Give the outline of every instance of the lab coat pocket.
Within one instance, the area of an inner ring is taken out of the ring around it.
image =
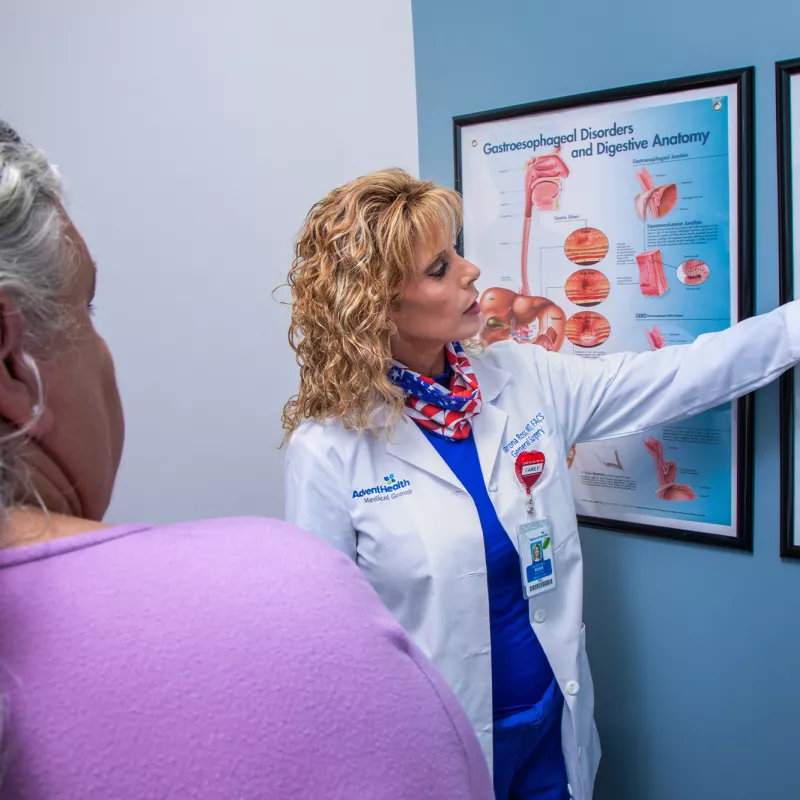
[[[546,458],[545,472],[542,479],[536,485],[533,492],[536,514],[546,516],[550,519],[553,529],[555,544],[557,552],[577,531],[577,525],[569,480],[569,476],[564,445],[560,436],[555,434],[548,437],[540,443],[540,448]]]

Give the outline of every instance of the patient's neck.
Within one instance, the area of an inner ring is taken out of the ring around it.
[[[5,549],[32,545],[110,527],[104,523],[47,511],[31,506],[22,506],[7,510],[0,529],[0,549]]]
[[[87,508],[83,493],[79,491],[67,468],[56,456],[34,439],[27,439],[17,454],[18,462],[15,469],[26,478],[19,482],[24,491],[16,490],[13,504],[5,509],[0,508],[0,549],[31,545],[108,527],[103,523],[87,518],[98,516]]]

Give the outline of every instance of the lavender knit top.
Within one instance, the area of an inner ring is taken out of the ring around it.
[[[469,723],[450,690],[390,616],[352,562],[313,537],[276,520],[230,519],[155,527],[125,526],[0,552],[0,692],[5,698],[0,795],[5,800],[306,800],[492,800],[492,790],[486,763]]]

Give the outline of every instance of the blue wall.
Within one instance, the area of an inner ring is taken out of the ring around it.
[[[756,395],[755,554],[745,554],[586,529],[581,533],[586,561],[585,621],[597,692],[597,719],[604,747],[596,800],[755,800],[800,797],[800,563],[779,560],[779,493],[778,394],[774,384]],[[778,298],[776,171],[773,70],[775,60],[800,56],[800,2],[794,0],[727,1],[677,0],[661,6],[617,0],[607,3],[537,3],[532,0],[413,0],[422,177],[453,186],[452,116],[581,92],[750,65],[757,67],[757,312],[773,309]]]

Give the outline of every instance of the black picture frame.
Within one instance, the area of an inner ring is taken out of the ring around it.
[[[800,58],[777,62],[775,66],[779,212],[779,247],[780,269],[779,300],[781,304],[791,301],[795,298],[794,259],[792,145],[791,100],[791,84],[793,75],[800,76]],[[795,412],[797,367],[780,376],[780,529],[780,557],[785,558],[800,558],[800,543],[795,532],[796,515],[794,486],[796,477],[795,458],[795,426],[797,422]]]
[[[621,101],[716,87],[735,87],[737,100],[738,184],[737,212],[738,220],[738,320],[744,320],[754,314],[754,147],[755,111],[754,66],[728,70],[555,98],[453,117],[455,190],[463,194],[461,141],[464,129],[473,125]],[[633,523],[626,521],[578,515],[578,521],[583,526],[752,552],[753,546],[753,483],[754,415],[752,393],[736,401],[736,424],[737,436],[736,467],[737,487],[735,536],[727,536],[672,527]],[[464,251],[464,233],[462,229],[457,239],[457,250],[462,256]]]

